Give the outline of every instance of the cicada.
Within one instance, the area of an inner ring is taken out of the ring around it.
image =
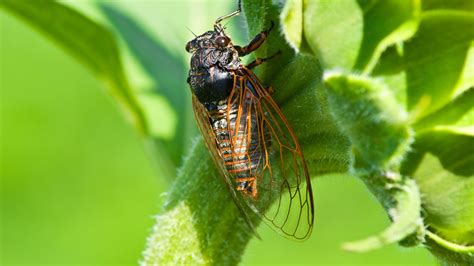
[[[249,54],[261,46],[266,39],[273,25],[260,33],[246,46],[234,45],[221,24],[223,20],[240,14],[240,4],[239,9],[231,14],[218,18],[214,25],[214,29],[197,36],[186,44],[186,51],[192,54],[190,62],[190,69],[187,81],[192,91],[192,103],[197,122],[206,144],[224,179],[228,189],[237,206],[241,210],[250,226],[254,227],[249,218],[252,212],[257,215],[272,228],[284,236],[298,240],[303,240],[309,237],[313,227],[314,209],[310,179],[304,157],[294,131],[271,96],[272,88],[264,87],[252,70],[255,67],[271,58],[258,58],[249,64],[243,65],[240,58]]]

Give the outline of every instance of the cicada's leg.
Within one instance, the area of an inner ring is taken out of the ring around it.
[[[271,59],[280,54],[281,54],[281,51],[278,51],[278,52],[269,57],[263,58],[258,58],[253,61],[246,66],[249,69],[251,69]]]
[[[249,44],[243,47],[239,46],[235,46],[233,47],[237,50],[240,57],[244,56],[252,52],[260,47],[266,39],[269,33],[272,29],[274,25],[273,21],[272,20],[270,28],[261,32],[256,36],[254,38]]]

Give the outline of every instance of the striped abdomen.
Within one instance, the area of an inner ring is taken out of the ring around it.
[[[264,145],[263,140],[268,145],[270,141],[269,134],[265,134],[265,141],[259,129],[257,113],[251,113],[242,111],[250,108],[243,108],[239,117],[239,104],[233,104],[229,109],[227,101],[222,101],[216,104],[216,110],[210,113],[212,128],[216,136],[217,147],[225,163],[226,169],[235,179],[236,189],[242,191],[255,197],[257,196],[257,177],[261,171],[265,162]],[[245,100],[240,106],[246,106]],[[240,123],[236,120],[240,117]]]

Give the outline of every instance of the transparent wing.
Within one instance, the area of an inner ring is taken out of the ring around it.
[[[225,162],[224,157],[229,155],[221,154],[216,141],[216,137],[210,125],[210,119],[206,109],[193,96],[193,103],[196,119],[208,147],[226,183],[227,187],[238,207],[242,212],[252,229],[254,228],[249,217],[254,213],[273,229],[283,236],[297,240],[303,240],[309,237],[313,227],[314,213],[312,190],[307,167],[296,136],[278,107],[266,90],[261,86],[257,78],[251,71],[244,68],[240,74],[234,76],[234,86],[229,98],[226,114],[230,143],[230,154],[233,162]],[[256,178],[256,185],[251,194],[237,189],[239,185],[236,181],[240,177],[237,172],[228,171],[225,164],[243,164],[242,168],[250,169],[249,175]],[[246,154],[242,163],[242,153]]]
[[[256,229],[250,218],[250,216],[244,205],[242,205],[243,202],[241,197],[234,188],[233,183],[232,177],[226,169],[224,162],[223,156],[219,150],[217,144],[216,140],[216,136],[211,126],[210,121],[209,113],[193,94],[192,101],[193,109],[198,126],[201,132],[206,145],[211,154],[211,156],[225,182],[226,187],[235,203],[243,215],[246,222],[251,229],[258,238],[260,236],[256,233]]]
[[[251,71],[244,68],[242,76],[238,77],[238,81],[235,87],[239,89],[240,94],[238,97],[244,102],[239,113],[241,127],[248,131],[255,130],[255,126],[248,125],[248,123],[256,123],[259,137],[259,144],[262,148],[264,156],[261,163],[255,170],[257,178],[257,197],[245,196],[243,198],[248,206],[253,210],[272,228],[284,236],[298,240],[303,240],[309,237],[312,230],[314,218],[314,205],[310,179],[304,157],[295,134],[284,116],[265,88],[263,88],[257,78]],[[256,119],[248,119],[248,117],[256,117]]]

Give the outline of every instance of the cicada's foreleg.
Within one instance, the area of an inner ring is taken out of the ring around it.
[[[251,69],[271,59],[280,54],[281,54],[281,51],[279,51],[273,55],[269,57],[263,58],[258,58],[250,63],[246,66],[249,69]]]
[[[273,21],[272,20],[270,28],[261,32],[257,35],[254,38],[248,45],[243,47],[239,46],[235,46],[233,47],[237,50],[240,57],[247,55],[260,47],[266,39],[269,33],[272,29],[274,25]]]

